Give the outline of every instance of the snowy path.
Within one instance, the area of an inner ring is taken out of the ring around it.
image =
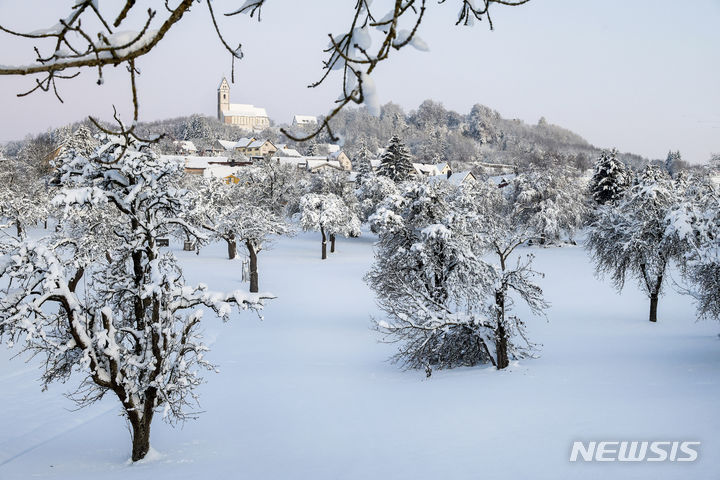
[[[182,478],[313,479],[536,478],[714,478],[720,470],[718,397],[720,393],[720,342],[717,323],[696,323],[690,301],[670,290],[660,304],[660,322],[655,326],[646,321],[646,301],[632,286],[620,297],[606,283],[596,280],[582,248],[535,249],[537,269],[548,274],[542,282],[552,306],[548,320],[530,320],[531,339],[543,344],[539,359],[524,361],[505,372],[476,368],[434,373],[428,381],[421,372],[404,372],[385,361],[395,347],[377,343],[377,336],[370,328],[369,315],[377,313],[371,294],[361,279],[371,262],[372,238],[339,239],[338,252],[324,262],[319,261],[319,238],[306,233],[283,241],[260,256],[261,288],[279,296],[265,311],[263,322],[249,314],[225,324],[207,318],[206,335],[212,342],[211,361],[219,365],[221,374],[206,374],[208,383],[201,388],[202,416],[175,430],[156,419],[152,442],[161,457],[141,465],[127,465],[130,439],[113,397],[79,413],[66,411],[74,405],[63,397],[69,385],[57,385],[41,394],[36,371],[0,347],[0,479],[49,478]],[[700,440],[700,460],[693,464],[572,464],[567,461],[572,440]],[[207,282],[212,288],[229,290],[239,286],[239,264],[224,259],[221,244],[203,250],[200,256],[180,251],[190,280]]]

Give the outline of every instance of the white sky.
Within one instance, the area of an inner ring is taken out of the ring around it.
[[[534,0],[520,7],[494,7],[495,31],[490,32],[483,21],[471,29],[453,26],[460,0],[448,0],[442,6],[431,0],[419,33],[432,50],[424,54],[409,47],[394,53],[390,61],[378,67],[374,76],[381,102],[394,101],[409,111],[428,98],[442,102],[446,107],[466,114],[475,102],[498,110],[505,117],[535,123],[541,117],[578,133],[598,147],[612,147],[654,158],[664,158],[669,149],[679,149],[687,161],[705,162],[712,152],[720,152],[720,0],[667,1],[661,0]],[[242,42],[246,57],[237,66],[231,101],[265,107],[275,122],[288,122],[294,113],[319,114],[328,111],[339,91],[337,78],[326,88],[310,90],[305,87],[321,75],[322,49],[327,45],[328,33],[340,34],[350,20],[354,0],[268,0],[260,24],[244,15],[223,20],[224,29],[232,43]],[[229,56],[215,38],[204,1],[167,35],[157,50],[140,60],[141,121],[200,113],[215,115],[216,90],[222,76],[230,73]],[[19,99],[14,95],[34,84],[31,78],[0,77],[0,141],[16,139],[95,114],[108,119],[114,103],[121,112],[128,112],[127,73],[108,69],[105,86],[97,86],[92,72],[60,85],[65,105],[46,92]],[[55,24],[72,0],[0,0],[0,24],[10,28],[34,30]],[[33,57],[32,46],[0,34],[0,64],[30,63]],[[228,11],[245,0],[215,0],[216,10]],[[387,0],[374,1],[380,8]]]

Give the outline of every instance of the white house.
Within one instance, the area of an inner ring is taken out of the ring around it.
[[[436,176],[440,174],[436,166],[431,164],[413,163],[413,167],[417,175],[428,177]]]
[[[173,142],[173,144],[177,153],[194,154],[197,152],[197,149],[193,142],[188,140],[178,140]]]
[[[292,123],[292,127],[303,126],[312,126],[318,124],[317,117],[308,115],[294,115]]]

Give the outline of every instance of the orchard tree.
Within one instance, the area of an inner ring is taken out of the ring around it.
[[[399,186],[388,177],[380,176],[372,176],[365,179],[356,190],[355,192],[358,203],[359,216],[362,222],[368,222],[370,218],[385,199],[391,195],[399,193]]]
[[[309,187],[308,174],[291,165],[278,163],[271,160],[262,160],[255,163],[252,168],[240,170],[243,187],[252,191],[251,195],[253,199],[279,216],[292,215],[298,211],[300,198]]]
[[[510,358],[522,358],[531,354],[533,347],[526,339],[523,322],[517,317],[508,315],[512,302],[511,291],[517,291],[533,310],[539,312],[545,307],[541,290],[529,280],[533,273],[529,261],[520,261],[515,269],[506,265],[506,260],[516,245],[517,237],[512,237],[509,245],[492,242],[505,233],[506,222],[490,231],[486,207],[496,207],[485,197],[501,195],[498,188],[489,185],[483,190],[485,194],[464,192],[443,182],[407,182],[403,186],[401,194],[388,197],[371,219],[374,227],[379,233],[375,262],[366,278],[387,318],[376,322],[376,329],[383,333],[385,341],[401,343],[394,360],[409,368],[424,368],[429,377],[433,368],[449,368],[489,363],[500,369],[507,368]],[[484,259],[496,248],[504,248],[499,253],[502,264],[498,265]],[[492,220],[507,221],[499,215]]]
[[[607,204],[599,208],[590,227],[586,246],[596,264],[596,272],[601,275],[609,275],[618,291],[622,290],[628,276],[636,278],[641,288],[648,296],[650,300],[649,320],[656,323],[658,299],[662,292],[668,264],[673,260],[678,258],[682,251],[678,237],[668,226],[668,215],[677,206],[679,199],[674,183],[667,173],[659,167],[650,165],[638,177],[636,182],[616,205]]]
[[[538,227],[550,223],[542,218],[543,212],[536,213],[534,222],[526,223],[522,213],[526,206],[515,193],[513,188],[500,189],[492,182],[475,182],[461,186],[460,193],[454,200],[456,210],[462,213],[462,217],[467,224],[467,229],[476,235],[476,244],[482,248],[492,268],[492,274],[489,278],[490,301],[496,347],[496,368],[501,369],[507,367],[511,358],[521,358],[531,355],[534,346],[525,337],[525,322],[519,316],[510,314],[518,299],[526,304],[534,315],[542,317],[548,306],[544,299],[541,287],[535,283],[535,279],[544,275],[532,268],[533,255],[518,256],[515,249],[539,237]]]
[[[16,157],[0,159],[0,218],[4,218],[8,222],[6,226],[14,225],[17,238],[25,238],[27,227],[47,218],[49,211],[49,192],[48,179],[40,177],[33,166]]]
[[[303,196],[301,200],[299,218],[302,228],[307,231],[320,231],[322,240],[321,259],[327,259],[327,240],[329,235],[331,242],[331,254],[335,249],[335,235],[352,236],[360,236],[360,222],[355,214],[340,197],[332,193],[320,194],[310,193]]]
[[[699,317],[720,320],[720,248],[720,191],[714,182],[706,176],[701,178],[695,177],[677,205],[670,211],[668,230],[677,235],[682,243],[683,256],[680,262],[681,271],[689,286],[686,290],[695,300]]]
[[[541,244],[559,242],[565,235],[572,244],[574,233],[585,224],[588,211],[582,184],[578,171],[566,164],[553,163],[546,168],[530,167],[513,179],[506,191],[514,196],[513,205],[519,221],[527,225],[539,238]]]
[[[397,135],[393,135],[388,146],[383,154],[381,158],[380,164],[377,170],[377,175],[386,177],[397,183],[408,180],[414,173],[414,168],[411,159],[410,154],[405,146]]]
[[[180,227],[193,237],[203,235],[182,219],[190,203],[190,192],[177,186],[184,167],[174,160],[159,158],[144,148],[125,145],[113,140],[101,147],[95,156],[68,158],[58,165],[61,190],[55,201],[64,209],[58,232],[38,241],[14,241],[0,261],[0,273],[9,286],[0,302],[0,331],[7,342],[43,359],[43,387],[54,381],[66,381],[74,371],[84,376],[81,385],[72,397],[81,406],[89,405],[109,393],[115,394],[132,429],[132,461],[143,459],[150,449],[150,429],[155,412],[161,411],[164,419],[172,423],[195,417],[196,388],[202,381],[199,370],[212,367],[203,356],[208,349],[202,342],[200,323],[204,306],[227,321],[233,304],[243,309],[258,310],[267,296],[241,292],[213,293],[204,285],[186,285],[180,265],[172,254],[159,252],[157,239]]]
[[[617,150],[613,148],[610,152],[603,151],[595,164],[594,173],[590,181],[589,187],[592,198],[597,204],[615,203],[621,198],[625,191],[629,186],[630,180],[629,175],[623,163],[617,159]]]

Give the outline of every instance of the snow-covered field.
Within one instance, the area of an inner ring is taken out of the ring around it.
[[[552,306],[546,319],[529,320],[530,339],[543,345],[538,359],[525,360],[503,372],[481,367],[435,372],[430,380],[420,371],[402,371],[386,361],[396,347],[378,343],[378,335],[370,329],[370,315],[379,315],[370,292],[361,279],[372,261],[373,236],[338,240],[338,252],[321,262],[318,234],[303,234],[281,241],[260,255],[260,287],[279,296],[266,307],[263,322],[249,312],[225,324],[208,315],[205,322],[206,338],[213,348],[209,355],[221,373],[208,373],[200,392],[203,412],[199,419],[174,429],[156,418],[152,434],[153,454],[139,464],[129,465],[130,437],[116,399],[111,395],[89,408],[73,413],[74,404],[62,395],[73,386],[58,384],[41,393],[37,360],[26,364],[3,345],[0,352],[0,480],[35,478],[270,479],[406,479],[716,478],[720,473],[720,418],[717,401],[720,396],[720,325],[712,322],[695,322],[692,302],[670,288],[660,302],[658,325],[647,322],[648,301],[630,284],[620,296],[606,282],[598,281],[582,247],[534,249],[537,270],[547,273],[541,283]],[[569,463],[570,450],[573,440],[701,440],[699,459],[693,463]],[[199,255],[178,251],[189,279],[223,291],[240,287],[240,263],[226,260],[223,245],[206,247]]]

